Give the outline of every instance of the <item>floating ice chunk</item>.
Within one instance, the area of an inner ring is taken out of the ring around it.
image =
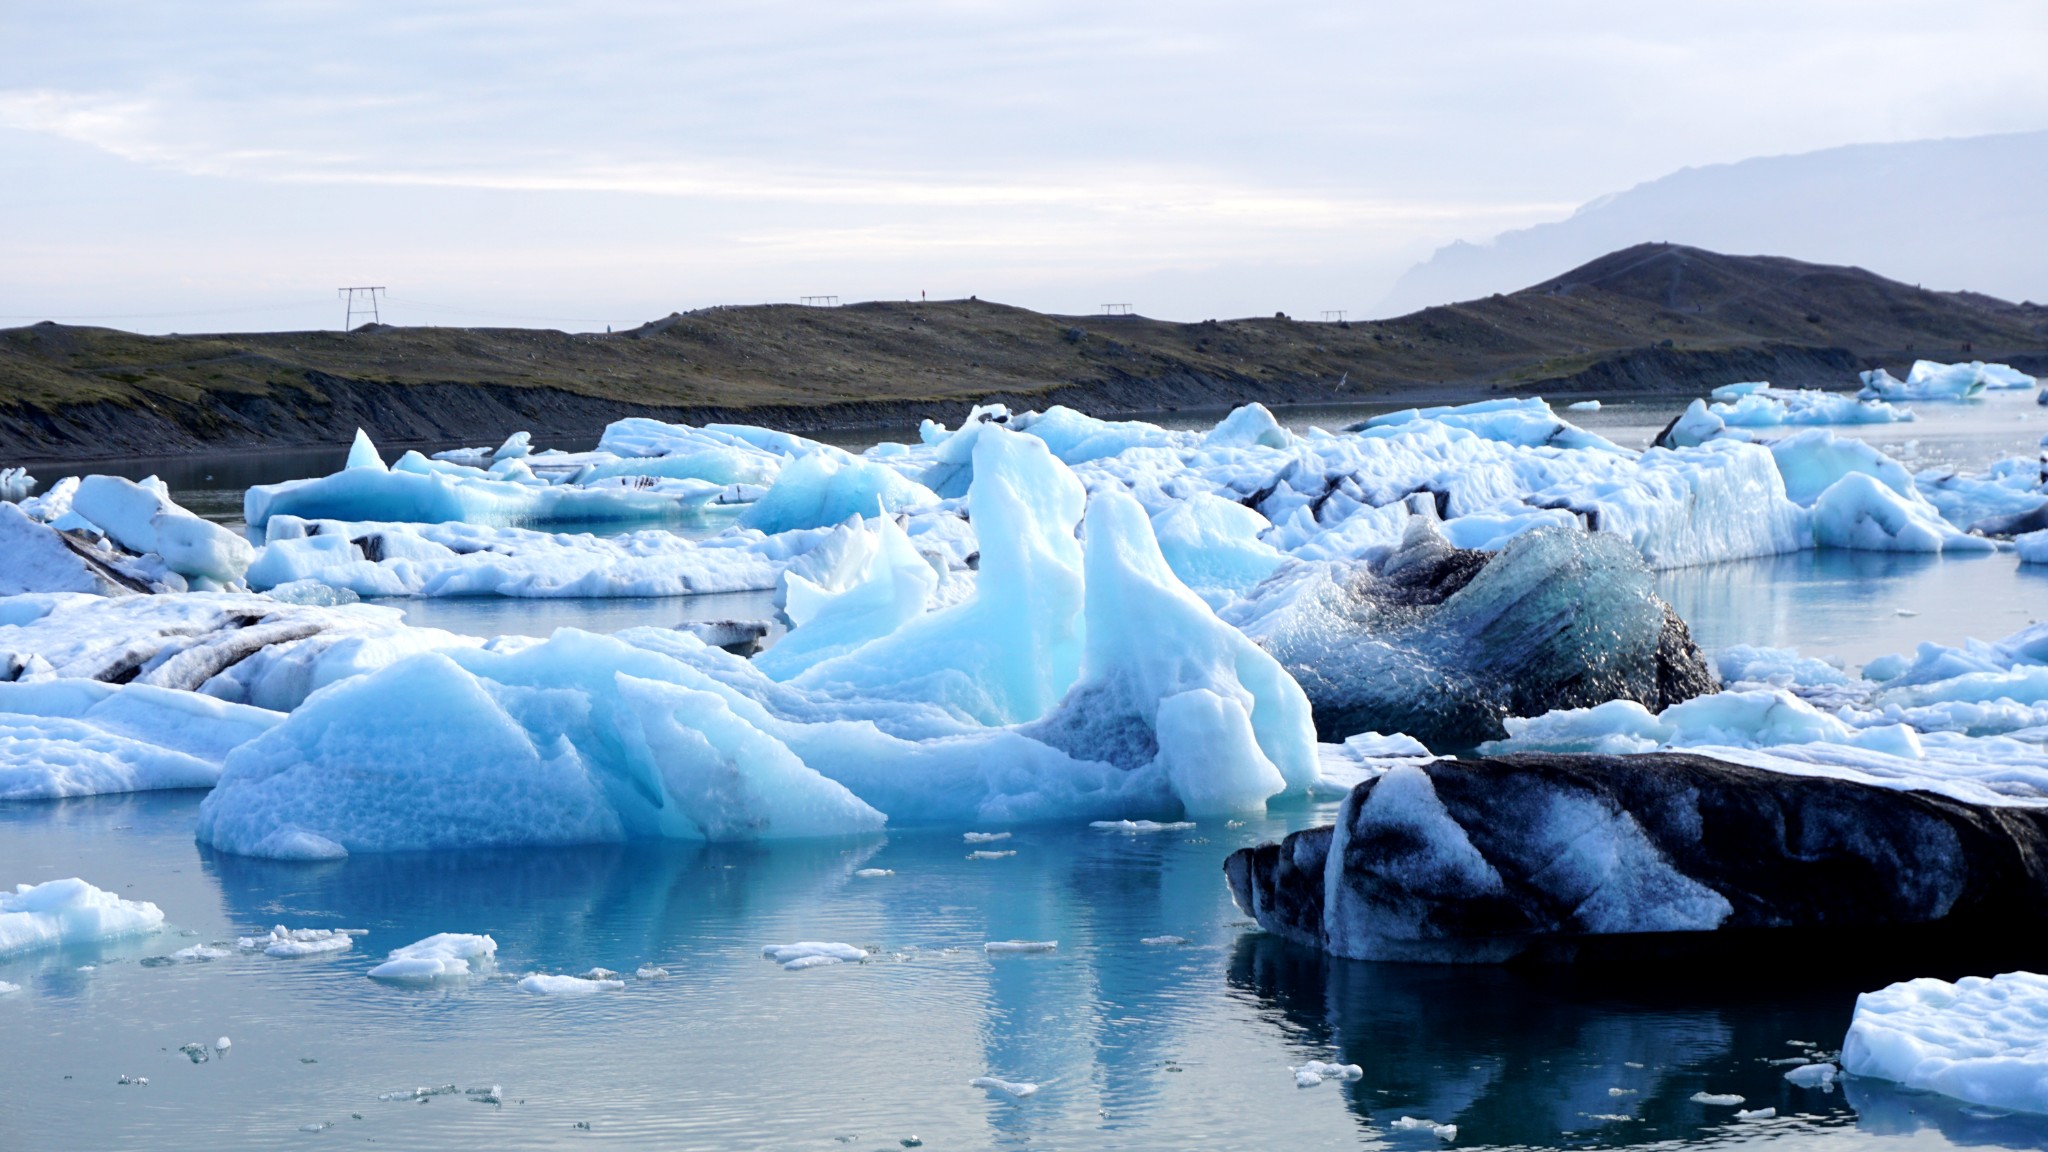
[[[2013,540],[2020,562],[2030,564],[2048,564],[2048,529],[2020,535]]]
[[[235,955],[235,950],[204,944],[200,944],[181,949],[171,954],[174,959],[191,962],[202,962],[225,958]]]
[[[120,1085],[147,1086],[149,1082],[148,1077],[132,1077],[126,1074],[122,1074],[116,1082]]]
[[[886,466],[840,453],[818,452],[785,464],[771,489],[740,516],[740,525],[771,534],[798,529],[826,527],[857,516],[889,516],[907,509],[939,502],[938,494]]]
[[[221,1036],[215,1041],[214,1048],[220,1054],[225,1056],[232,1047],[232,1042],[230,1038],[226,1036]]]
[[[389,468],[366,432],[362,428],[357,428],[344,466],[344,470],[363,469],[385,473]]]
[[[353,937],[364,934],[364,930],[344,929],[290,929],[278,924],[267,936],[238,938],[237,944],[242,950],[259,951],[272,957],[292,958],[346,951],[353,947]]]
[[[1013,857],[1017,854],[1015,850],[977,850],[968,854],[967,858],[973,860],[992,860]]]
[[[150,934],[160,930],[166,917],[154,903],[126,900],[77,878],[48,881],[37,885],[19,884],[11,894],[0,890],[0,957],[42,948],[93,943]]]
[[[2048,976],[2016,971],[1990,978],[1966,977],[1954,983],[1925,978],[1898,983],[1860,996],[1842,1050],[1842,1069],[1850,1074],[1894,1081],[1909,1089],[1938,1093],[1967,1103],[2031,1113],[2048,1113],[2048,983]]]
[[[226,754],[284,719],[277,713],[141,683],[118,685],[75,679],[52,679],[29,683],[0,683],[0,799],[38,799],[170,788],[209,787],[218,779]]]
[[[2003,364],[1987,364],[1980,361],[1946,364],[1919,359],[1912,366],[1905,381],[1900,381],[1881,368],[1861,373],[1865,394],[1886,399],[1925,400],[1966,400],[1975,398],[1987,388],[2030,388],[2034,379]]]
[[[1718,1094],[1701,1091],[1693,1094],[1690,1098],[1692,1102],[1704,1105],[1717,1106],[1739,1106],[1747,1101],[1744,1096],[1737,1094]]]
[[[1141,943],[1148,946],[1163,947],[1183,946],[1189,943],[1187,938],[1175,935],[1163,935],[1159,936],[1142,938]]]
[[[1176,446],[1193,438],[1190,434],[1170,432],[1156,425],[1139,421],[1105,421],[1062,406],[1055,406],[1042,413],[1029,413],[1011,418],[1006,424],[1010,428],[1043,439],[1057,458],[1069,465],[1120,455],[1134,448],[1159,448]]]
[[[1868,476],[1909,502],[1919,500],[1913,476],[1904,467],[1867,442],[1815,428],[1772,442],[1768,447],[1783,479],[1787,497],[1797,504],[1810,506],[1843,478],[1857,474]]]
[[[835,942],[805,941],[786,945],[769,945],[762,948],[762,956],[781,964],[785,969],[794,971],[829,964],[864,961],[870,955],[866,950],[849,944]]]
[[[1822,1088],[1831,1090],[1840,1070],[1832,1063],[1821,1062],[1807,1064],[1792,1069],[1785,1073],[1785,1079],[1795,1085],[1804,1088]]]
[[[1266,517],[1240,503],[1207,493],[1200,493],[1175,503],[1151,519],[1162,555],[1179,579],[1196,591],[1221,590],[1242,594],[1268,577],[1286,561],[1286,555],[1260,538],[1272,526]]]
[[[100,550],[86,548],[59,533],[57,528],[37,522],[13,504],[0,503],[0,597],[33,593],[82,593],[94,595],[124,595],[149,589],[149,583],[120,558]]]
[[[896,875],[893,870],[880,868],[862,868],[854,871],[853,875],[858,878],[879,878]]]
[[[516,985],[520,990],[531,994],[550,996],[581,996],[607,991],[616,991],[625,989],[625,982],[615,979],[589,979],[579,976],[542,974],[536,973],[523,977]]]
[[[862,530],[822,581],[813,581],[791,570],[784,574],[785,612],[794,627],[776,644],[757,658],[754,665],[772,679],[787,680],[828,659],[848,653],[871,641],[893,632],[931,607],[940,580],[935,570],[892,519],[882,518]]]
[[[192,515],[172,501],[166,485],[154,475],[138,482],[110,475],[89,475],[81,478],[70,500],[70,510],[83,517],[128,551],[139,554],[157,551],[158,541],[154,520],[161,513]]]
[[[486,974],[495,966],[496,941],[486,934],[440,933],[391,951],[386,961],[367,972],[369,978],[401,983],[430,984],[441,981],[456,981]]]
[[[1908,499],[1868,474],[1852,471],[1823,491],[1813,505],[1813,531],[1817,545],[1879,551],[1921,552],[1990,551],[1996,547],[1991,540],[1963,533],[1940,518],[1939,512],[1916,496]]]
[[[1699,446],[1721,435],[1727,423],[1702,400],[1695,399],[1688,406],[1659,437],[1657,446],[1674,449]]]
[[[1203,447],[1212,449],[1223,448],[1261,448],[1286,449],[1293,445],[1295,437],[1283,427],[1264,405],[1254,402],[1236,408],[1210,431],[1203,440]]]
[[[1172,822],[1161,822],[1149,820],[1102,820],[1090,822],[1090,827],[1098,830],[1115,831],[1130,834],[1141,834],[1192,829],[1198,826],[1193,822],[1178,821]]]
[[[323,477],[252,486],[244,496],[245,522],[259,532],[278,515],[351,521],[456,522],[493,525],[544,523],[602,523],[671,518],[710,502],[724,492],[724,486],[704,481],[619,477],[586,485],[553,485],[511,472],[487,474],[409,453],[388,471],[348,469]]]
[[[446,1095],[455,1095],[460,1089],[453,1083],[431,1087],[423,1086],[412,1089],[382,1093],[377,1097],[381,1101],[411,1101]]]
[[[1454,1141],[1459,1128],[1453,1124],[1439,1124],[1432,1120],[1415,1118],[1405,1115],[1389,1123],[1388,1127],[1395,1131],[1415,1131],[1426,1130],[1444,1141]]]
[[[1733,1116],[1739,1120],[1757,1120],[1774,1118],[1778,1114],[1774,1106],[1752,1110],[1738,1110]]]
[[[1058,941],[1038,941],[1011,940],[1007,941],[991,941],[984,944],[984,949],[987,954],[1037,953],[1055,951],[1058,947]]]
[[[1373,417],[1364,422],[1365,430],[1390,429],[1404,425],[1432,423],[1449,428],[1467,430],[1483,438],[1520,447],[1545,447],[1621,454],[1625,451],[1611,442],[1558,418],[1542,398],[1505,398],[1458,405],[1409,409]]]
[[[1917,417],[1911,410],[1896,408],[1882,400],[1814,390],[1791,390],[1749,385],[1729,386],[1752,389],[1739,395],[1728,395],[1730,388],[1716,388],[1710,411],[1729,427],[1768,427],[1788,425],[1870,424],[1912,421]]]
[[[644,981],[657,981],[667,979],[670,975],[667,969],[658,966],[646,965],[636,969],[634,978]]]
[[[1001,1094],[1016,1099],[1024,1099],[1036,1094],[1039,1089],[1039,1084],[1024,1082],[1013,1082],[990,1076],[979,1076],[969,1081],[969,1086]]]
[[[1590,412],[1599,411],[1602,407],[1602,402],[1598,400],[1583,400],[1570,403],[1566,405],[1567,411]]]
[[[38,482],[24,467],[0,467],[0,500],[19,501],[29,496]]]
[[[1003,841],[1011,838],[1012,832],[1005,831],[1003,832],[968,832],[963,834],[963,840],[967,843],[986,843]]]

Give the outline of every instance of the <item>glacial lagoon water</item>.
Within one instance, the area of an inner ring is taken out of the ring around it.
[[[1005,842],[967,845],[958,828],[894,829],[867,839],[765,847],[642,845],[563,851],[386,856],[305,866],[214,855],[191,840],[199,794],[168,793],[0,806],[0,882],[76,876],[165,909],[168,931],[139,941],[0,959],[0,1038],[0,1148],[574,1147],[867,1149],[1182,1148],[1431,1148],[1445,1142],[1403,1116],[1458,1125],[1454,1147],[1745,1146],[1914,1149],[1967,1145],[2048,1148],[2048,1120],[1994,1113],[1855,1081],[1832,1093],[1790,1086],[1776,1060],[1839,1044],[1860,985],[1831,976],[1829,956],[1786,955],[1776,970],[1731,973],[1731,984],[1574,982],[1554,974],[1337,962],[1255,931],[1230,903],[1219,868],[1230,850],[1329,819],[1328,806],[1277,806],[1262,819],[1138,835],[1067,826],[1018,827]],[[1944,558],[1815,552],[1663,573],[1659,583],[1704,645],[1787,644],[1854,664],[1926,640],[1996,639],[2048,614],[2048,574],[2021,568],[2010,554]],[[548,601],[452,600],[405,605],[415,622],[488,635],[766,615],[765,595],[681,600]],[[1924,405],[1920,424],[1857,430],[1921,466],[1973,466],[2031,450],[2046,420],[2025,396],[1967,407]],[[365,978],[385,951],[441,931],[486,932],[498,939],[500,977],[457,990],[413,991]],[[180,497],[223,521],[238,518],[240,485],[331,469],[338,459],[265,457],[185,462],[193,482],[166,473]],[[266,931],[272,925],[365,929],[350,952],[287,961],[252,953],[165,963],[173,951]],[[521,993],[510,977],[600,966],[629,974],[623,990],[569,999]],[[760,957],[764,944],[841,940],[873,951],[870,961],[790,972]],[[1659,401],[1615,404],[1573,418],[1634,447],[1676,411]],[[1362,1079],[1298,1089],[1288,1068],[1313,1059],[1359,1064]],[[968,1085],[979,1075],[1041,1086],[1021,1101]],[[443,1085],[502,1089],[496,1105],[460,1093],[380,1100]],[[990,956],[985,942],[1057,939],[1050,952]],[[1690,1099],[1700,1092],[1739,1094],[1767,1120]],[[230,1053],[194,1064],[179,1047],[232,1037]],[[666,969],[666,980],[632,979],[643,964]],[[1342,412],[1297,416],[1330,427]]]

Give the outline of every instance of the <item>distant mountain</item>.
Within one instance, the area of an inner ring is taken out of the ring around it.
[[[1508,232],[1484,244],[1453,243],[1404,274],[1378,312],[1384,316],[1516,290],[1606,253],[1645,242],[1671,242],[1726,252],[1766,252],[1808,261],[1861,266],[1895,280],[1944,289],[1967,289],[2013,300],[2048,300],[2048,131],[1958,139],[1863,145],[1684,170],[1586,204],[1567,220]]]
[[[1767,379],[1785,386],[1854,387],[1858,370],[1883,365],[1903,374],[1913,358],[2001,360],[2035,373],[2048,371],[2048,307],[1900,284],[1864,270],[1772,257],[1733,257],[1680,245],[1639,244],[1526,288],[1378,322],[1305,322],[1278,316],[1184,324],[1139,317],[1053,316],[984,301],[880,302],[825,308],[772,305],[703,309],[614,334],[367,325],[354,331],[153,336],[46,323],[0,331],[0,461],[153,453],[231,446],[344,443],[361,427],[381,442],[494,442],[521,428],[550,440],[591,435],[609,421],[634,414],[681,421],[734,420],[801,430],[956,418],[981,399],[1039,408],[1065,403],[1099,415],[1263,403],[1420,404],[1516,395],[1699,394],[1719,384]]]

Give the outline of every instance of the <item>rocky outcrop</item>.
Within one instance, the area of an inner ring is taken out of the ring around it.
[[[1627,698],[1655,711],[1717,689],[1716,681],[1680,617],[1655,593],[1654,577],[1636,549],[1622,536],[1557,528],[1525,533],[1496,554],[1452,547],[1419,516],[1402,547],[1379,565],[1323,566],[1258,591],[1250,605],[1230,617],[1286,665],[1311,700],[1320,739],[1333,742],[1363,731],[1405,732],[1440,752],[1468,749],[1505,735],[1503,719]]]
[[[2048,808],[1972,806],[1941,797],[1831,778],[1787,775],[1685,754],[1659,753],[1622,757],[1526,754],[1398,768],[1356,787],[1341,807],[1338,822],[1234,853],[1224,867],[1236,903],[1268,930],[1341,956],[1364,959],[1446,961],[1699,959],[1760,950],[1791,958],[1802,941],[1834,948],[1870,944],[1900,958],[1917,952],[1945,968],[1960,952],[2003,954],[2048,924]]]

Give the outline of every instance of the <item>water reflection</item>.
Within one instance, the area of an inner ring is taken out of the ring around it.
[[[1547,1146],[1593,1139],[1608,1145],[1705,1138],[1736,1124],[1731,1107],[1693,1103],[1695,1092],[1742,1094],[1749,1109],[1774,1107],[1808,1127],[1846,1124],[1854,1118],[1843,1095],[1795,1088],[1770,1061],[1798,1054],[1787,1040],[1837,1044],[1848,1024],[1856,989],[1807,983],[1775,995],[1730,994],[1726,989],[1688,986],[1623,995],[1577,983],[1566,974],[1500,968],[1380,964],[1335,960],[1272,936],[1251,934],[1234,948],[1228,978],[1233,991],[1254,1001],[1309,1059],[1333,1050],[1337,1060],[1362,1066],[1364,1079],[1342,1086],[1360,1123],[1381,1132],[1403,1115],[1459,1124],[1461,1142]]]

